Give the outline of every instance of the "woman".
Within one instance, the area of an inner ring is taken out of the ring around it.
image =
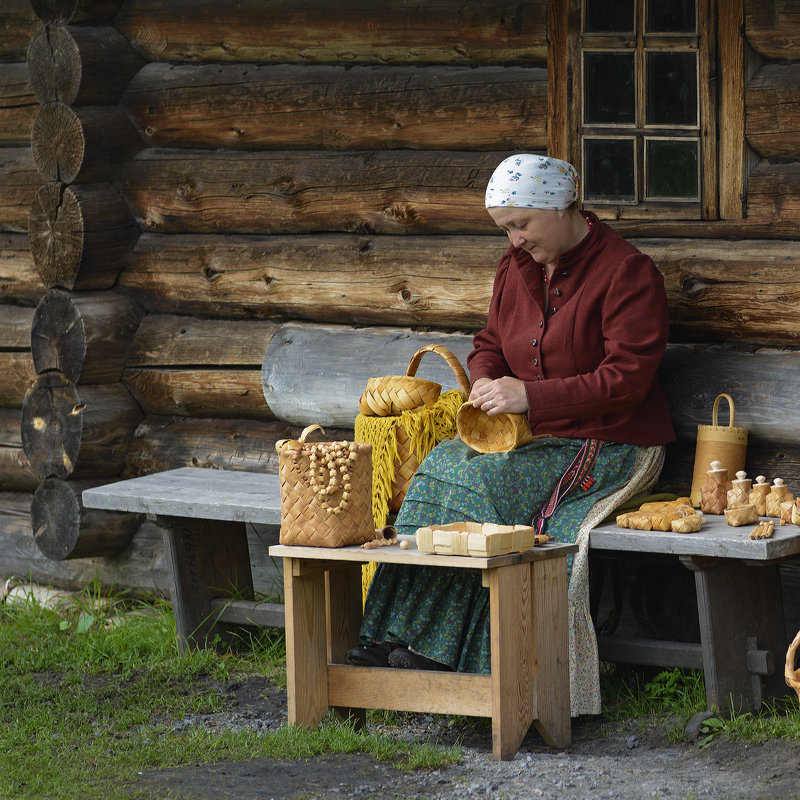
[[[490,416],[506,412],[526,413],[535,441],[508,453],[479,455],[459,440],[444,441],[431,452],[416,474],[395,524],[401,533],[413,533],[419,526],[463,520],[509,524],[536,524],[558,540],[572,541],[604,498],[620,502],[635,491],[650,489],[663,462],[663,445],[674,437],[669,412],[656,372],[667,342],[668,320],[663,280],[652,261],[592,214],[578,209],[579,178],[572,164],[552,158],[521,153],[504,160],[495,170],[486,189],[485,204],[489,214],[511,241],[496,273],[486,328],[476,334],[467,363],[472,381],[470,399]],[[366,601],[360,646],[348,654],[349,663],[489,673],[488,590],[482,587],[479,571],[382,565],[375,572]],[[588,615],[586,542],[572,566],[569,600],[580,599],[581,620],[572,612],[570,620],[586,634]],[[595,695],[588,702],[591,710],[599,705]]]

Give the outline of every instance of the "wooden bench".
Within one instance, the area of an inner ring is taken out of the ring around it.
[[[87,507],[150,514],[164,530],[165,549],[175,578],[172,599],[180,648],[229,636],[230,625],[287,626],[291,721],[311,725],[325,706],[353,705],[353,680],[361,702],[370,707],[399,708],[410,701],[391,699],[385,689],[386,672],[364,684],[368,673],[361,667],[354,679],[345,679],[344,652],[356,642],[360,605],[355,603],[358,562],[414,559],[419,551],[385,548],[375,551],[272,547],[269,553],[285,558],[286,622],[283,605],[254,602],[245,524],[249,523],[279,524],[280,506],[278,479],[274,474],[183,468],[85,490],[82,499]],[[709,708],[757,707],[764,696],[783,694],[787,690],[779,669],[785,649],[778,564],[800,552],[800,527],[777,527],[774,539],[749,541],[749,527],[732,528],[720,517],[709,517],[701,533],[687,534],[636,531],[605,524],[590,533],[590,547],[594,556],[641,554],[680,563],[694,571],[701,642],[691,643],[606,636],[598,640],[601,660],[665,666],[703,667]],[[490,694],[481,707],[499,728],[503,714],[505,671],[501,666],[494,676]],[[424,682],[411,693],[399,692],[399,697],[426,697],[422,703],[406,710],[452,709],[447,692],[435,703],[436,692],[422,693]],[[321,658],[318,625],[328,617],[328,660]],[[488,576],[505,563],[468,559],[464,566],[483,569]],[[511,747],[500,733],[495,754],[506,758]],[[339,600],[340,592],[331,593],[331,580],[346,588],[348,601]],[[430,556],[432,563],[454,565],[452,556]],[[312,669],[314,688],[306,698],[307,670]],[[426,674],[438,688],[450,679]],[[494,593],[507,595],[506,576]],[[564,742],[562,734],[552,733],[550,742]],[[515,600],[505,598],[501,602],[511,608]],[[533,711],[540,707],[546,701],[538,697]]]
[[[494,759],[512,759],[532,722],[549,745],[564,748],[570,744],[569,672],[566,555],[576,552],[576,545],[552,543],[521,553],[489,558],[441,556],[396,547],[367,550],[357,547],[330,549],[273,545],[270,554],[284,559],[285,621],[282,607],[254,602],[244,525],[249,522],[274,523],[281,518],[277,475],[183,468],[85,490],[82,498],[85,506],[150,514],[164,528],[165,546],[174,573],[173,605],[180,648],[213,642],[216,636],[226,638],[229,624],[284,625],[286,629],[288,714],[290,724],[314,727],[331,706],[364,721],[365,707],[491,717]],[[362,612],[361,564],[370,561],[481,569],[490,597],[491,675],[353,667],[344,663],[347,650],[357,644]]]
[[[763,696],[778,696],[788,692],[782,672],[786,647],[779,567],[780,561],[800,553],[800,526],[777,526],[772,539],[750,540],[748,535],[754,526],[730,527],[721,516],[707,515],[701,532],[687,534],[623,529],[612,523],[595,528],[590,534],[590,546],[593,559],[634,554],[682,564],[694,573],[700,636],[698,643],[612,636],[599,636],[598,647],[601,660],[646,665],[703,668],[708,707],[725,711],[731,704],[738,710],[760,707]]]

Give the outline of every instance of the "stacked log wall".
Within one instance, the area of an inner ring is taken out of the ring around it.
[[[143,62],[117,30],[96,24],[107,19],[108,3],[92,1],[42,2],[32,2],[39,24],[28,45],[26,59],[28,85],[38,104],[30,126],[29,155],[39,175],[38,187],[28,201],[27,240],[35,269],[45,290],[28,320],[26,356],[35,369],[23,396],[11,397],[22,406],[18,426],[25,465],[37,480],[30,503],[30,529],[35,546],[48,560],[109,556],[123,551],[141,523],[140,516],[87,511],[80,500],[83,489],[119,474],[142,411],[120,379],[131,340],[141,315],[132,300],[114,291],[90,292],[71,290],[110,289],[138,232],[123,199],[111,182],[118,165],[141,146],[134,128],[117,102],[129,77]],[[82,18],[83,28],[69,25]],[[6,360],[22,354],[3,353]]]
[[[38,482],[22,449],[20,425],[22,400],[26,389],[34,374],[30,349],[29,328],[35,306],[44,288],[33,266],[26,235],[26,210],[39,184],[30,149],[30,127],[39,106],[29,82],[26,60],[27,47],[39,23],[28,0],[8,0],[0,5],[0,359],[3,367],[3,377],[0,389],[0,528],[3,545],[6,540],[6,531],[15,528],[26,535],[31,544],[29,511],[32,493]]]
[[[114,22],[149,62],[130,82],[121,100],[146,146],[119,176],[118,185],[143,232],[117,285],[151,313],[140,328],[124,378],[149,415],[137,433],[126,468],[131,476],[146,468],[199,464],[275,470],[274,442],[285,434],[286,418],[276,418],[260,379],[264,355],[278,325],[292,320],[474,330],[485,320],[495,264],[504,246],[481,209],[482,189],[497,161],[513,149],[546,149],[546,48],[543,1],[531,4],[524,12],[507,3],[467,10],[453,2],[429,10],[422,31],[412,12],[400,1],[355,12],[279,2],[265,23],[256,2],[239,3],[226,20],[225,42],[218,41],[212,3],[165,7],[153,2],[127,2]],[[138,345],[179,326],[187,342],[199,328],[219,331],[204,356]],[[243,322],[268,324],[258,347],[241,362],[229,349],[244,333]],[[352,432],[352,418],[341,434]]]
[[[345,333],[364,325],[446,332],[468,337],[485,319],[496,262],[506,245],[483,210],[483,188],[495,164],[511,151],[545,152],[548,120],[546,3],[437,4],[421,16],[400,0],[339,10],[322,3],[279,0],[266,16],[259,0],[226,5],[224,31],[218,24],[220,0],[142,0],[73,2],[75,16],[14,23],[28,38],[0,56],[0,72],[7,66],[5,97],[24,97],[27,107],[1,117],[0,146],[0,300],[32,307],[54,286],[74,294],[108,291],[129,298],[142,312],[120,379],[144,414],[124,455],[123,476],[188,465],[275,471],[274,441],[297,430],[290,399],[270,397],[263,380],[265,354],[284,325],[305,324],[322,352],[330,344],[329,327]],[[745,33],[750,54],[745,92],[748,163],[745,219],[716,222],[630,222],[614,226],[652,256],[667,279],[673,344],[707,350],[722,340],[735,352],[800,346],[796,238],[800,228],[797,64],[800,24],[789,0],[746,1]],[[113,158],[57,162],[32,152],[19,133],[35,119],[30,89],[16,90],[28,46],[43,23],[78,41],[124,39],[124,90],[118,95],[98,81],[75,92],[43,79],[49,116],[40,121],[42,142],[49,126],[68,123],[102,156],[91,124],[114,122],[120,130]],[[80,222],[85,246],[70,250],[65,233],[55,255],[46,235],[65,196],[72,213],[67,232]],[[757,456],[800,484],[800,460],[792,448],[777,450],[774,445]],[[676,444],[689,471],[667,476],[670,487],[681,488],[691,475],[691,433]],[[695,395],[690,404],[701,420],[715,398]],[[37,227],[32,242],[40,270],[25,251],[30,216]],[[110,216],[96,180],[115,198],[119,213]],[[51,188],[63,176],[71,177],[65,193]],[[53,11],[65,3],[37,3]],[[360,364],[369,354],[353,352]],[[746,408],[737,420],[747,426]]]

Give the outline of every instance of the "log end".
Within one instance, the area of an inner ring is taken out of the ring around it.
[[[83,421],[82,414],[85,404],[81,403],[75,384],[60,372],[48,372],[39,376],[29,388],[23,402],[21,425],[21,435],[23,451],[38,475],[43,478],[52,477],[66,478],[72,474],[80,452],[83,433]]]
[[[31,526],[35,544],[46,558],[57,561],[79,558],[115,556],[126,548],[141,523],[142,515],[86,510],[82,505],[79,487],[57,478],[48,478],[37,487],[31,503]]]
[[[69,104],[74,103],[81,85],[81,56],[76,42],[63,25],[44,25],[34,34],[28,47],[27,60],[30,84],[37,99],[41,105],[59,101]]]

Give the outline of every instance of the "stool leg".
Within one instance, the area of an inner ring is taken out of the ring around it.
[[[531,563],[533,594],[533,638],[535,650],[535,686],[537,713],[535,726],[549,747],[566,748],[571,742],[568,610],[566,563],[566,558],[552,558]]]
[[[531,572],[529,564],[525,563],[487,570],[490,596],[491,672],[493,759],[498,760],[509,760],[513,759],[534,717],[533,678],[534,661],[532,627]]]
[[[331,569],[327,574],[326,587],[328,615],[327,619],[328,637],[328,662],[335,664],[345,664],[348,650],[357,645],[363,613],[362,604],[362,569],[360,563],[343,564],[339,568]],[[361,708],[334,707],[334,713],[337,719],[352,722],[357,730],[364,728],[366,721],[366,710]]]
[[[322,570],[300,575],[299,559],[284,558],[284,586],[288,720],[290,725],[312,728],[319,724],[328,707],[326,643],[325,574]]]

